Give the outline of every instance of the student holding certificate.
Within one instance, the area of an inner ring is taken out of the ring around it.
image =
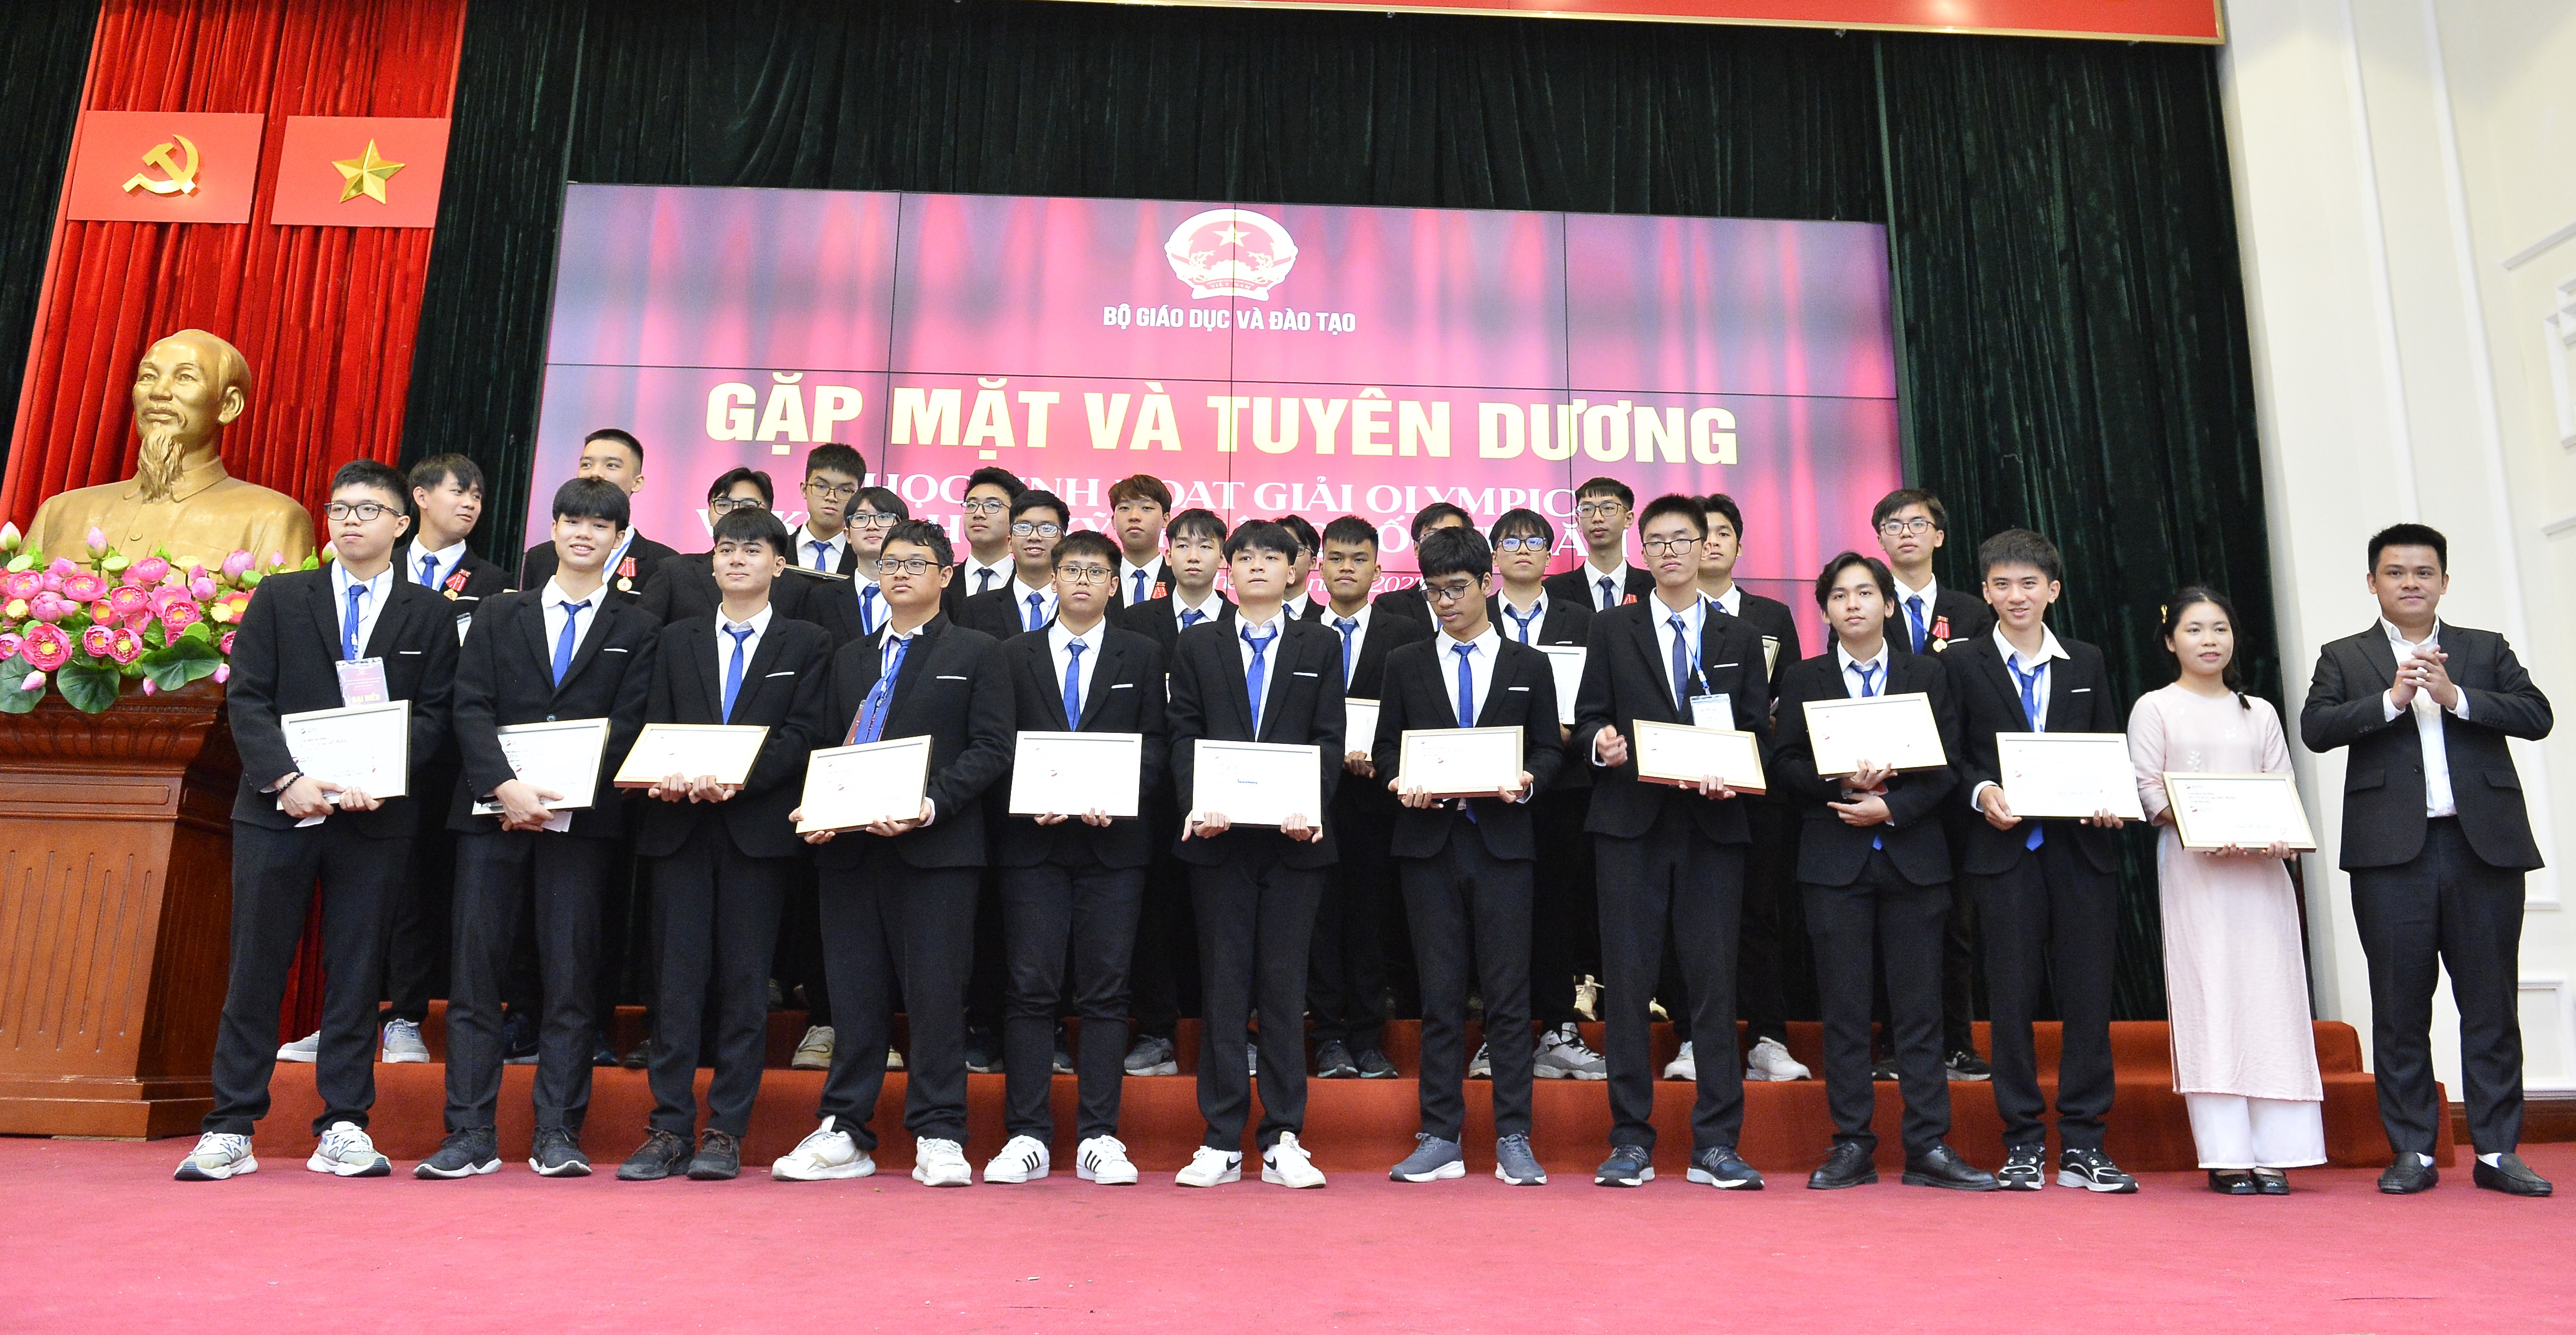
[[[2004,1125],[2005,1164],[1997,1176],[2003,1190],[2042,1190],[2045,1184],[2046,1101],[2039,1086],[2031,1024],[2045,995],[2053,993],[2063,1028],[2057,1087],[2058,1184],[2102,1193],[2131,1194],[2138,1184],[2103,1152],[2104,1125],[2115,1093],[2109,1030],[2117,913],[2116,852],[2110,833],[2122,819],[2104,810],[2085,820],[2018,817],[2002,781],[1998,733],[2117,733],[2121,728],[2103,656],[2091,644],[2057,638],[2043,618],[2062,590],[2062,562],[2056,545],[2034,531],[2012,528],[1987,539],[1977,551],[1984,595],[1998,622],[1992,634],[1957,643],[1941,655],[1960,709],[1962,747],[1953,760],[1975,820],[1962,825],[1961,873],[1983,929],[1991,1003],[1994,1094]]]
[[[731,1179],[740,1171],[740,1145],[762,1077],[767,1025],[766,992],[784,904],[802,876],[805,852],[788,818],[810,750],[839,740],[825,715],[832,637],[819,626],[783,617],[768,601],[773,582],[783,576],[790,537],[781,520],[765,508],[729,511],[714,525],[713,571],[725,598],[717,613],[673,624],[660,630],[646,719],[653,724],[754,726],[767,728],[747,776],[740,779],[681,768],[647,788],[635,843],[651,888],[655,981],[649,1067],[655,1102],[645,1142],[617,1170],[620,1180]],[[704,1140],[695,1135],[702,1027],[711,1027],[714,1040]]]
[[[1870,1020],[1873,979],[1884,976],[1904,1104],[1905,1183],[1977,1191],[1996,1190],[1995,1176],[1968,1164],[1943,1142],[1950,1124],[1950,1097],[1941,1052],[1941,935],[1950,900],[1951,862],[1939,810],[1956,786],[1949,765],[1898,774],[1864,755],[1853,773],[1819,773],[1806,704],[1918,692],[1927,697],[1945,756],[1959,754],[1959,724],[1946,672],[1934,657],[1894,652],[1886,610],[1895,584],[1884,563],[1847,551],[1828,562],[1816,581],[1816,596],[1832,637],[1827,649],[1783,674],[1773,774],[1803,808],[1798,873],[1819,979],[1828,1103],[1836,1126],[1834,1149],[1807,1182],[1811,1189],[1841,1189],[1875,1182]]]
[[[326,514],[336,558],[317,569],[274,574],[261,582],[236,633],[227,702],[243,770],[233,810],[231,965],[212,1061],[213,1103],[196,1146],[175,1172],[179,1180],[218,1180],[257,1171],[249,1137],[269,1108],[279,1010],[318,879],[323,902],[321,951],[327,975],[315,1081],[323,1109],[311,1128],[322,1140],[306,1166],[338,1176],[384,1176],[391,1168],[364,1132],[374,1097],[376,1022],[388,916],[403,884],[417,823],[411,804],[436,797],[378,797],[307,775],[290,749],[281,716],[374,702],[408,701],[407,761],[414,775],[429,765],[445,732],[457,651],[452,605],[393,570],[390,553],[408,525],[403,477],[378,461],[356,460],[338,470]],[[182,411],[217,412],[212,394],[195,383],[174,389]]]
[[[841,647],[833,659],[827,711],[831,737],[849,746],[917,736],[930,738],[929,762],[917,816],[841,831],[814,829],[802,837],[816,848],[824,954],[838,1038],[819,1106],[820,1126],[771,1168],[780,1180],[848,1179],[874,1173],[872,1119],[886,1068],[890,1020],[900,999],[912,1038],[904,1125],[916,1136],[915,1181],[944,1187],[968,1185],[964,1005],[972,954],[977,884],[987,857],[983,795],[1009,768],[1014,740],[1014,712],[1000,644],[941,615],[941,592],[956,572],[946,532],[934,522],[911,521],[895,526],[883,549],[879,570],[892,614],[881,636]]]
[[[1594,614],[1570,746],[1596,780],[1586,829],[1595,836],[1605,982],[1612,1152],[1594,1175],[1598,1186],[1636,1187],[1651,1180],[1653,1082],[1648,1005],[1669,939],[1690,993],[1695,1033],[1734,1035],[1738,930],[1750,828],[1745,803],[1715,775],[1688,786],[1641,781],[1631,746],[1641,720],[1763,734],[1771,708],[1760,634],[1702,599],[1696,585],[1706,522],[1697,498],[1671,494],[1648,503],[1640,519],[1641,544],[1654,582],[1650,596]],[[1742,1068],[1730,1058],[1698,1065],[1690,1181],[1727,1189],[1760,1189],[1762,1179],[1735,1150],[1743,1118]]]
[[[1339,636],[1325,626],[1295,619],[1284,607],[1301,542],[1280,524],[1255,519],[1238,526],[1224,546],[1239,607],[1234,622],[1196,626],[1178,638],[1167,714],[1175,787],[1189,806],[1175,855],[1190,866],[1204,996],[1197,1096],[1208,1130],[1192,1161],[1175,1177],[1179,1186],[1210,1187],[1239,1180],[1251,1076],[1238,1046],[1256,1003],[1265,1020],[1257,1036],[1263,1115],[1258,1134],[1264,1182],[1318,1188],[1326,1181],[1301,1143],[1307,1072],[1303,1017],[1310,937],[1325,878],[1337,857],[1332,833],[1322,821],[1344,763],[1344,698]],[[1201,740],[1314,747],[1319,771],[1317,810],[1286,812],[1277,828],[1233,828],[1227,813],[1197,804],[1196,743]]]
[[[1417,550],[1425,595],[1440,632],[1395,648],[1386,659],[1373,769],[1402,806],[1392,836],[1423,989],[1421,1127],[1414,1152],[1390,1172],[1395,1181],[1422,1182],[1463,1176],[1465,1025],[1471,979],[1479,985],[1491,1063],[1498,1178],[1512,1185],[1539,1185],[1546,1180],[1529,1143],[1534,1053],[1528,1011],[1532,875],[1537,851],[1529,800],[1551,780],[1563,758],[1551,668],[1544,654],[1499,636],[1485,610],[1492,558],[1484,537],[1465,527],[1428,533]],[[1489,795],[1444,800],[1408,783],[1402,767],[1407,729],[1508,728],[1520,730],[1519,764]]]

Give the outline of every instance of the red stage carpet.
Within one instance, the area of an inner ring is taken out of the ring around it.
[[[2380,1197],[2367,1169],[2300,1170],[2291,1198],[2219,1198],[2194,1174],[2153,1175],[2137,1196],[1953,1194],[1895,1185],[1816,1194],[1784,1174],[1760,1195],[1727,1196],[1668,1177],[1637,1191],[1608,1191],[1567,1175],[1542,1188],[1510,1189],[1487,1177],[1415,1186],[1353,1172],[1312,1193],[1249,1182],[1199,1193],[1167,1182],[1106,1189],[1062,1175],[1042,1183],[932,1191],[894,1173],[847,1183],[544,1181],[515,1163],[496,1176],[456,1182],[330,1179],[274,1156],[252,1178],[203,1185],[169,1180],[186,1144],[0,1139],[0,1187],[10,1201],[0,1254],[11,1287],[0,1328],[15,1330],[532,1330],[1353,1331],[2545,1331],[2576,1323],[2571,1203],[2474,1191],[2463,1167],[2420,1198]],[[2543,1174],[2576,1188],[2576,1145],[2534,1145],[2528,1157]]]

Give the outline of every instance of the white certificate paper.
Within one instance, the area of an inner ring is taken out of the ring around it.
[[[726,786],[745,783],[768,731],[766,726],[657,724],[646,724],[615,777],[615,787],[649,787],[676,772],[690,777],[711,776]]]
[[[2101,810],[2128,819],[2145,819],[2137,793],[2135,772],[2124,733],[1997,733],[2000,784],[2013,815],[2026,818],[2089,818]]]
[[[564,796],[544,804],[548,810],[563,811],[592,807],[610,720],[596,718],[504,726],[497,729],[498,742],[519,780]],[[501,814],[498,803],[482,802],[474,804],[472,813],[481,817]]]
[[[1767,793],[1767,780],[1762,767],[1759,739],[1752,732],[1671,724],[1639,719],[1633,745],[1640,780],[1677,785],[1693,784],[1714,775],[1736,792],[1751,794]]]
[[[2265,848],[2276,842],[2299,851],[2314,851],[2317,846],[2292,775],[2285,774],[2228,774],[2165,772],[2162,776],[2183,848],[2195,850],[2217,849],[2231,844],[2250,849]]]
[[[1350,696],[1345,702],[1345,753],[1367,755],[1373,753],[1381,706],[1378,700]]]
[[[1233,826],[1279,826],[1292,816],[1303,816],[1309,825],[1322,821],[1320,754],[1317,746],[1251,743],[1200,739],[1194,742],[1192,811],[1222,813]]]
[[[286,714],[279,717],[283,737],[298,770],[315,781],[356,789],[381,800],[407,794],[409,701],[396,700],[382,703]]]
[[[1560,725],[1570,727],[1574,721],[1575,704],[1588,652],[1581,646],[1535,646],[1549,657],[1554,679]]]
[[[925,735],[864,744],[816,750],[810,754],[800,806],[799,833],[821,830],[849,830],[885,821],[918,819],[924,797],[932,740]]]
[[[1846,775],[1858,772],[1864,761],[1899,771],[1935,768],[1948,763],[1927,694],[1914,692],[1870,697],[1806,701],[1804,707],[1816,770],[1821,775]]]
[[[1497,796],[1501,790],[1518,788],[1522,770],[1524,730],[1511,727],[1454,729],[1406,729],[1401,735],[1398,787],[1406,792],[1418,789],[1434,797]]]
[[[1142,734],[1126,733],[1023,731],[1018,733],[1007,809],[1011,815],[1079,815],[1096,810],[1115,818],[1133,818],[1139,814],[1142,767]]]

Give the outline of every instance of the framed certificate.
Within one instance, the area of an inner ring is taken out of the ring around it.
[[[646,788],[674,773],[695,777],[709,774],[725,785],[739,785],[746,781],[768,731],[765,726],[646,724],[613,780],[619,788]]]
[[[519,780],[564,796],[544,804],[548,810],[563,811],[592,807],[610,721],[604,717],[506,726],[496,729],[499,744]],[[472,806],[473,815],[488,816],[501,814],[498,803],[478,802]]]
[[[799,832],[854,829],[884,821],[916,819],[923,801],[932,740],[925,735],[880,742],[816,750],[810,754],[800,806]]]
[[[1008,800],[1009,815],[1078,815],[1096,809],[1114,818],[1133,818],[1139,814],[1142,767],[1142,734],[1128,733],[1022,731],[1018,733]]]
[[[1351,697],[1345,700],[1345,738],[1344,749],[1346,754],[1373,754],[1380,713],[1380,700]]]
[[[1872,697],[1807,701],[1804,706],[1816,769],[1820,775],[1847,775],[1859,771],[1865,761],[1899,771],[1936,768],[1948,763],[1927,694],[1914,692]]]
[[[1639,718],[1632,745],[1641,781],[1678,785],[1694,784],[1711,775],[1724,781],[1730,789],[1741,793],[1760,794],[1768,791],[1757,735],[1746,731],[1668,724]]]
[[[2144,819],[2126,737],[2117,733],[1997,733],[1999,777],[2008,805],[2016,816],[2028,818],[2089,818],[2100,810],[2129,819]]]
[[[381,703],[285,714],[279,720],[285,741],[298,770],[318,782],[354,788],[380,800],[407,795],[409,701],[393,700]]]
[[[1418,787],[1432,797],[1496,796],[1502,789],[1517,789],[1523,771],[1523,729],[1513,727],[1453,729],[1408,729],[1402,732],[1398,787],[1408,791]]]
[[[1553,674],[1560,725],[1570,727],[1574,721],[1575,704],[1588,653],[1583,646],[1534,646],[1549,657]]]
[[[2297,851],[2314,851],[2317,846],[2292,775],[2165,772],[2162,776],[2183,848],[2206,851],[2231,845],[2258,850],[2277,842]]]
[[[1323,820],[1319,747],[1311,745],[1284,745],[1197,739],[1194,744],[1192,812],[1219,812],[1235,826],[1278,826],[1291,816],[1303,816],[1310,825]]]

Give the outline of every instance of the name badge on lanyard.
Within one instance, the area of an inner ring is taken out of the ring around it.
[[[1731,697],[1728,693],[1696,694],[1690,698],[1691,722],[1693,726],[1729,730],[1734,730],[1736,726],[1731,704]]]
[[[344,706],[349,707],[387,703],[390,699],[383,658],[365,658],[335,662]]]

